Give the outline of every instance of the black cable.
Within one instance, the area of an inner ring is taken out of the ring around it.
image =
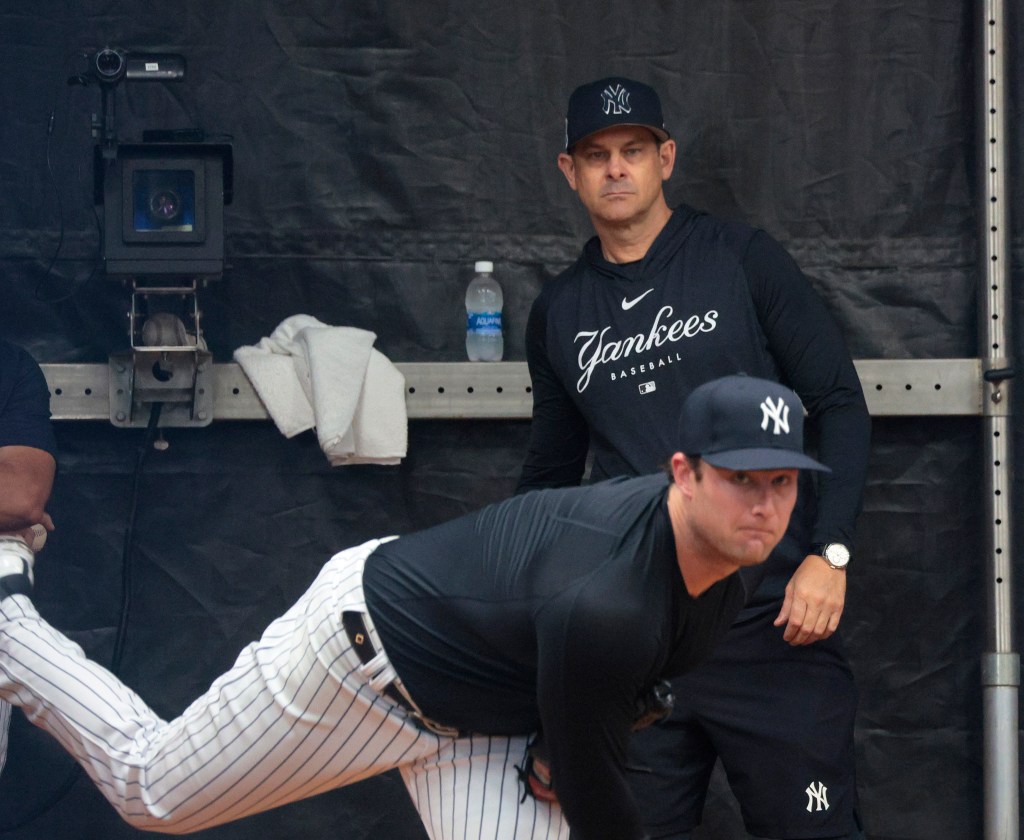
[[[162,403],[152,403],[145,437],[137,452],[130,499],[130,505],[123,547],[122,562],[122,587],[121,612],[109,669],[117,676],[122,660],[131,606],[131,577],[132,565],[131,561],[134,545],[134,529],[139,497],[139,486],[146,456],[153,447],[153,442],[162,409]]]
[[[36,298],[45,303],[59,303],[69,299],[95,275],[99,260],[95,262],[91,271],[84,281],[73,285],[66,293],[51,298],[45,295],[42,289],[52,275],[54,267],[63,248],[65,237],[65,218],[62,193],[54,171],[52,159],[52,140],[55,124],[58,99],[58,92],[63,88],[59,82],[55,89],[47,124],[45,148],[45,157],[49,183],[54,193],[57,204],[59,228],[58,243],[42,277],[36,285]],[[67,79],[67,85],[88,85],[88,77],[78,74]]]

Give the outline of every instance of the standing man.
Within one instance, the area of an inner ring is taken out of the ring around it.
[[[629,731],[663,714],[670,701],[661,682],[700,663],[728,627],[747,595],[737,569],[758,566],[783,536],[797,497],[798,469],[827,470],[802,452],[802,411],[795,393],[774,382],[737,375],[695,389],[665,436],[675,441],[667,473],[523,494],[419,533],[349,548],[330,559],[305,595],[174,721],[164,722],[140,698],[40,618],[28,595],[32,555],[23,544],[0,545],[8,573],[0,577],[0,697],[18,705],[74,755],[109,801],[135,827],[170,833],[197,831],[398,768],[431,837],[437,840],[567,840],[571,828],[573,840],[645,840],[646,834],[626,778]],[[530,755],[542,736],[544,755]]]
[[[53,524],[45,509],[52,488],[56,467],[56,444],[50,420],[49,392],[43,373],[32,357],[21,348],[0,339],[0,539],[17,541],[33,552],[40,550]],[[0,700],[0,772],[6,763],[11,705]]]
[[[868,460],[870,422],[859,380],[838,327],[788,253],[762,230],[713,218],[686,205],[670,209],[662,189],[675,164],[676,146],[665,127],[659,97],[651,87],[625,78],[607,78],[579,87],[569,99],[565,146],[557,165],[588,212],[596,233],[575,263],[544,288],[532,307],[527,329],[527,352],[534,394],[533,431],[518,490],[579,484],[590,452],[592,480],[651,472],[667,447],[666,424],[679,400],[710,379],[740,372],[789,384],[800,396],[818,433],[819,458],[833,469],[814,490],[805,480],[787,535],[766,565],[766,577],[709,663],[674,683],[677,702],[671,719],[633,738],[634,764],[648,770],[631,776],[651,837],[684,840],[699,822],[715,758],[721,758],[750,833],[764,838],[858,838],[853,739],[856,691],[836,630],[843,610],[852,542]]]

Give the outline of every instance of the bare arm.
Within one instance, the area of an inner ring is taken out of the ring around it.
[[[821,556],[811,554],[807,556],[786,587],[783,607],[774,622],[775,627],[785,627],[783,639],[794,646],[810,644],[829,637],[837,630],[844,609],[846,589],[846,572],[831,568]]]
[[[0,450],[0,532],[16,532],[39,523],[52,530],[52,523],[44,510],[51,491],[56,468],[55,458],[46,451],[27,446],[2,446]]]
[[[38,524],[51,531],[53,526],[45,510],[53,485],[56,469],[56,443],[50,421],[49,390],[42,370],[29,354],[15,345],[0,341],[0,533],[14,534],[29,530],[26,540],[31,546],[34,542],[30,529]]]

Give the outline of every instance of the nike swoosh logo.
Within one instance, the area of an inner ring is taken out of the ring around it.
[[[623,310],[627,311],[631,309],[645,297],[653,291],[653,287],[632,300],[623,299],[621,305]]]

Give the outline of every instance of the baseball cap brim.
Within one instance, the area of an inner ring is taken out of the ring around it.
[[[656,126],[644,123],[635,122],[616,122],[599,126],[590,130],[583,134],[569,142],[566,148],[567,152],[582,142],[605,130],[622,127],[632,127],[643,128],[651,131],[660,142],[664,142],[670,139],[670,134],[665,130]]]
[[[702,460],[714,466],[731,470],[805,469],[823,472],[832,472],[830,468],[804,454],[788,449],[762,448],[735,449],[721,452],[705,453],[701,455]]]

